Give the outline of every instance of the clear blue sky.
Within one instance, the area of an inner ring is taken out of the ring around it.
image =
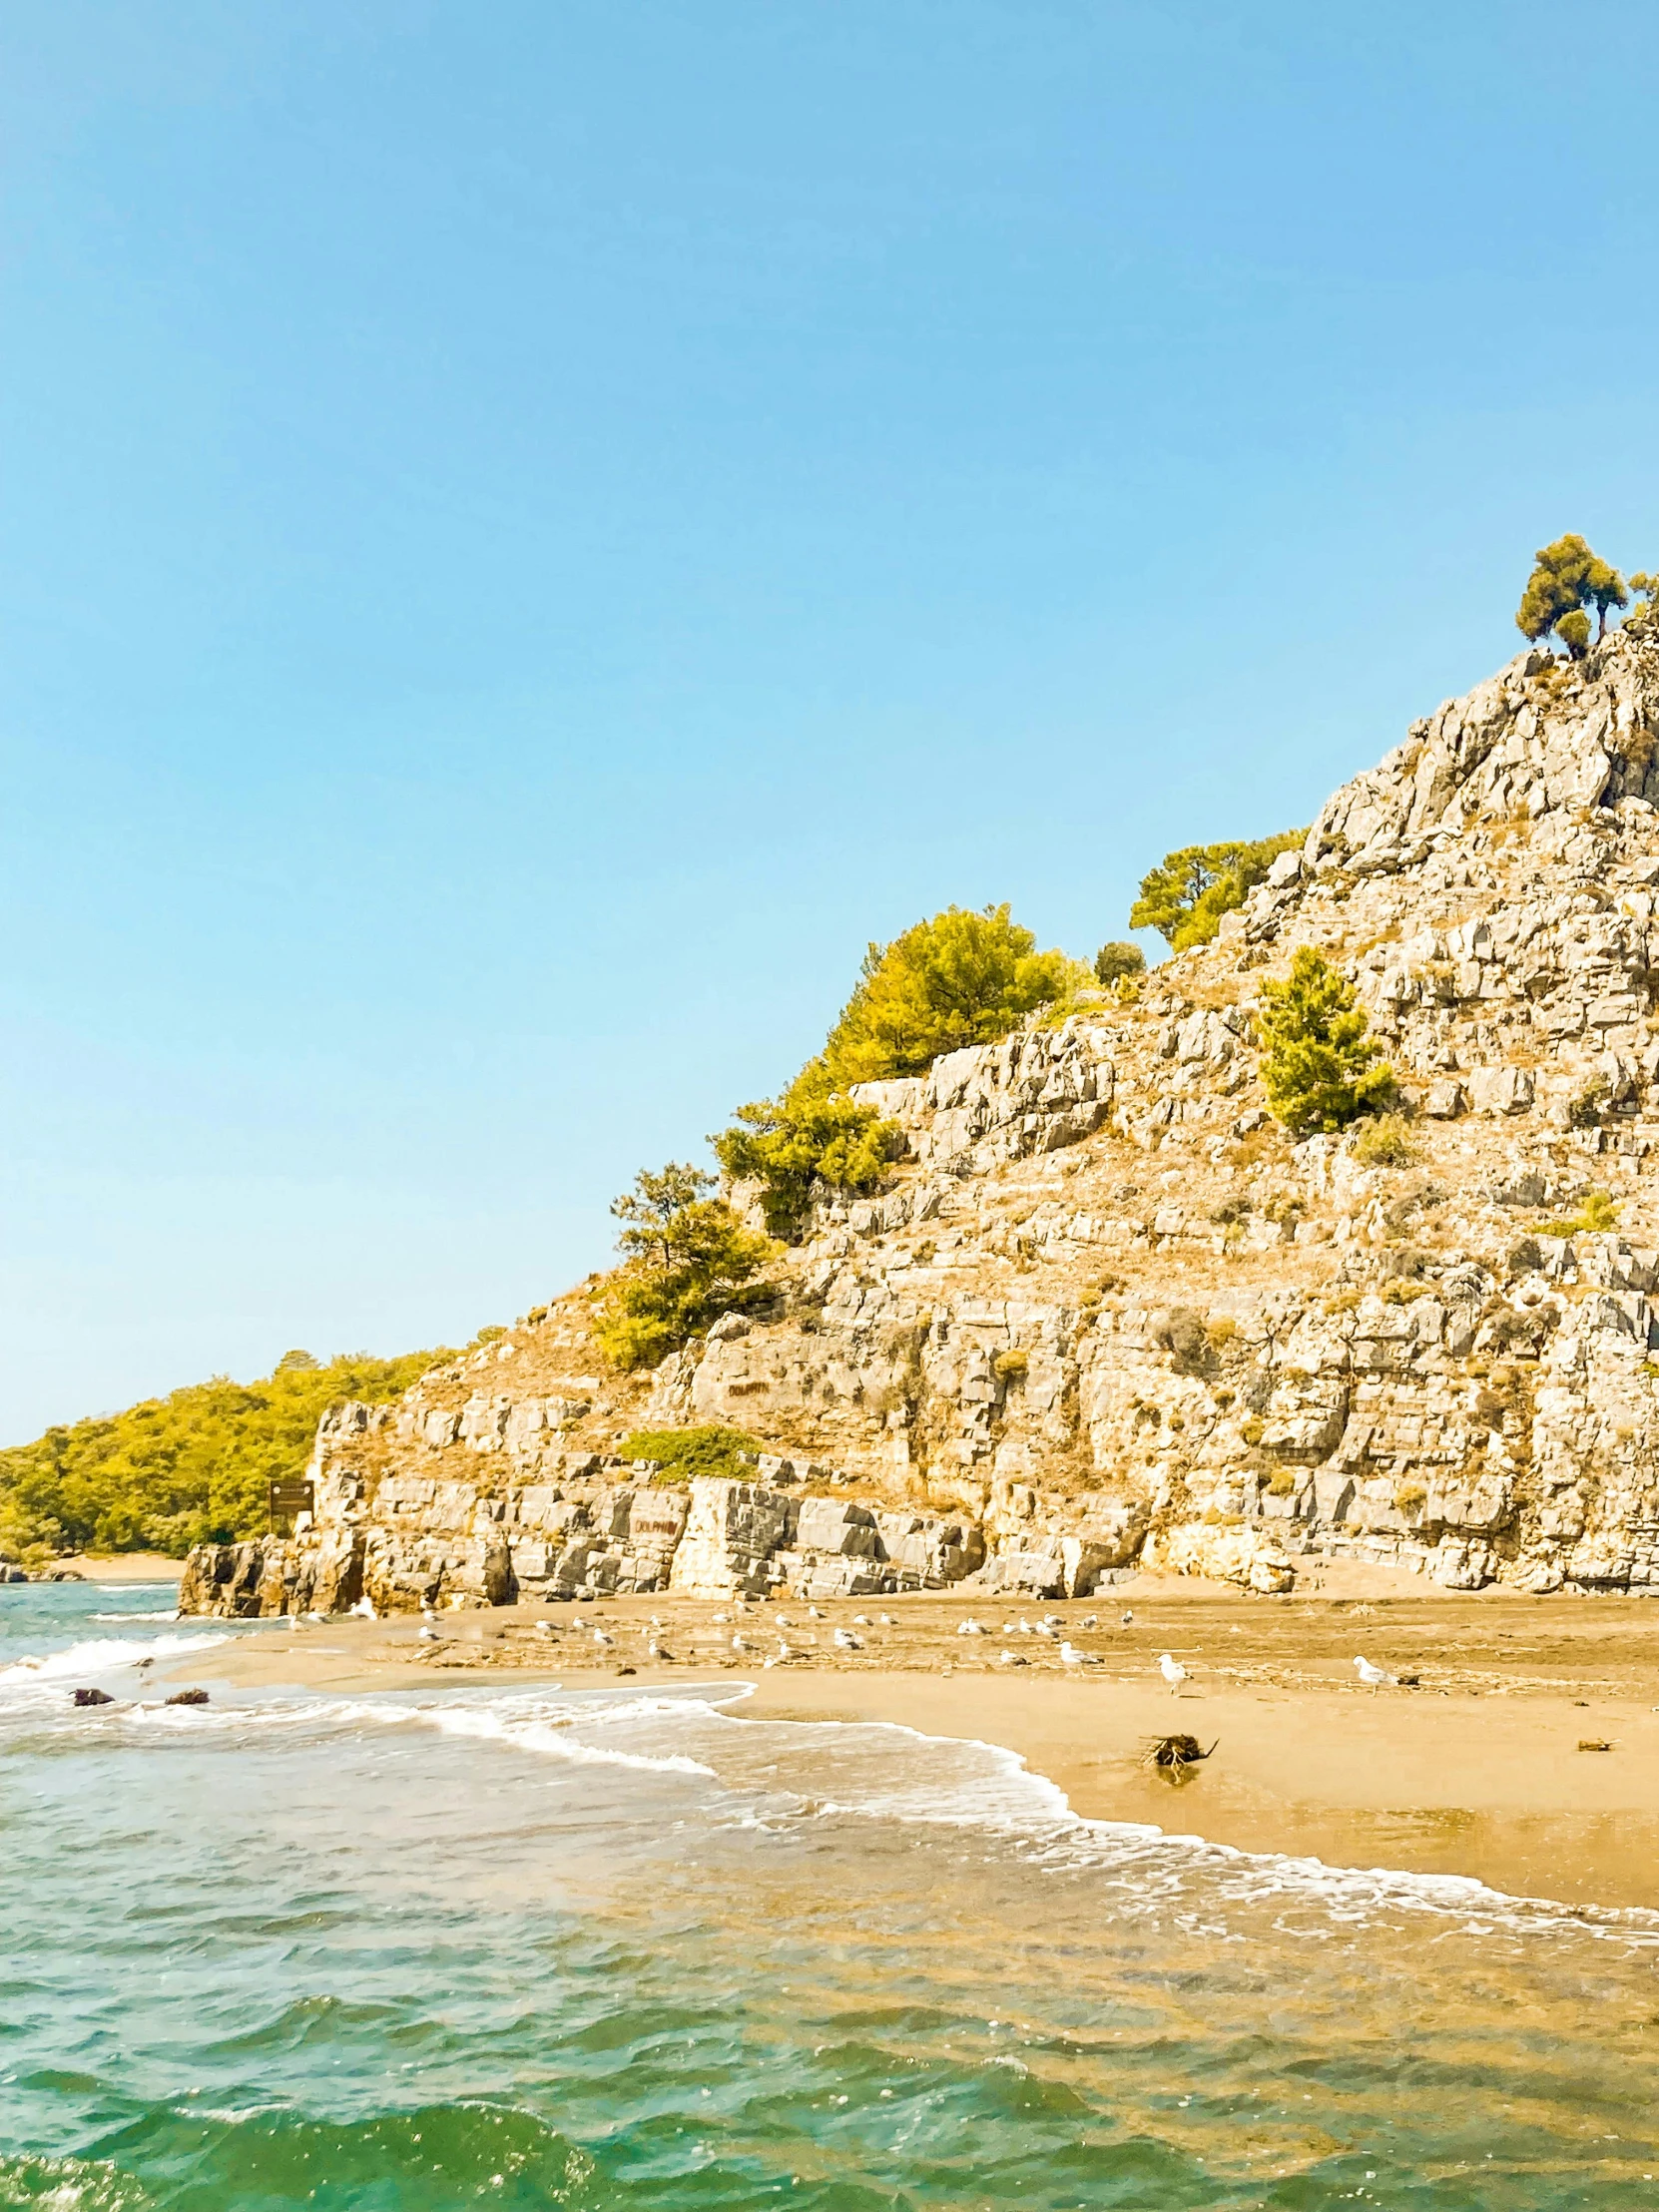
[[[0,1439],[219,1372],[262,1374],[284,1348],[406,1350],[512,1317],[606,1258],[609,1197],[793,1073],[844,997],[863,945],[946,903],[1008,898],[1041,939],[1084,954],[1121,929],[1137,876],[1172,843],[1297,824],[1419,714],[1505,660],[1530,549],[1571,527],[1624,567],[1658,563],[1654,131],[1659,26],[1640,9],[1594,20],[1524,3],[1349,7],[874,0],[727,3],[12,0],[0,22],[0,442],[3,452]]]

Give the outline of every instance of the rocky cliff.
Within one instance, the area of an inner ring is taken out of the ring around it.
[[[732,1316],[650,1377],[607,1375],[576,1291],[377,1410],[348,1406],[318,1432],[316,1520],[290,1541],[197,1554],[186,1587],[192,1608],[266,1610],[594,1587],[862,1589],[953,1582],[1070,1593],[1138,1560],[1279,1590],[1311,1552],[1398,1562],[1456,1587],[1659,1587],[1659,1406],[1650,1355],[1659,1267],[1653,1143],[1658,1131],[1659,647],[1616,633],[1577,665],[1534,652],[1413,728],[1382,765],[1341,790],[1213,943],[1161,965],[1136,995],[939,1060],[926,1076],[866,1088],[909,1147],[880,1197],[821,1207],[808,1241],[779,1264],[765,1318]],[[1410,1119],[1391,1149],[1361,1129],[1293,1144],[1265,1112],[1250,1019],[1254,994],[1310,943],[1353,976],[1399,1081]],[[714,1422],[741,1427],[767,1445],[750,1484],[657,1485],[613,1454],[632,1429]]]

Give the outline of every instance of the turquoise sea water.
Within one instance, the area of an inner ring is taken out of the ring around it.
[[[1659,2031],[1659,1918],[1522,1905],[1447,1879],[1350,1874],[1071,1819],[1055,1792],[1000,1752],[871,1727],[744,1723],[732,1680],[671,1695],[484,1684],[350,1699],[225,1693],[204,1711],[161,1710],[130,1664],[163,1639],[187,1638],[211,1682],[216,1625],[96,1616],[167,1611],[168,1590],[0,1588],[0,2206],[224,2208],[652,2207],[1211,2207],[1659,2205],[1653,2054]],[[96,1681],[124,1702],[77,1713],[68,1690]]]

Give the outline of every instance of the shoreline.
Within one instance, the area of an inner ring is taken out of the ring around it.
[[[171,1654],[156,1675],[254,1692],[281,1687],[328,1695],[429,1689],[476,1676],[588,1688],[740,1690],[725,1709],[733,1720],[879,1723],[1000,1747],[1057,1788],[1079,1819],[1129,1824],[1250,1853],[1319,1859],[1330,1866],[1470,1877],[1503,1894],[1578,1907],[1659,1908],[1659,1608],[1628,1599],[1507,1600],[1481,1594],[1268,1601],[1201,1585],[1146,1585],[1102,1599],[1023,1607],[921,1595],[892,1599],[747,1608],[665,1595],[443,1615],[437,1643],[421,1641],[419,1616],[273,1624],[199,1654]],[[1143,1764],[1147,1738],[1186,1730],[1217,1751],[1178,1786]],[[1364,1690],[1352,1669],[1356,1650],[1419,1681],[1416,1689]],[[1055,1641],[1016,1633],[1048,1615],[1099,1664],[1067,1670]],[[1193,1678],[1173,1696],[1156,1671],[1159,1651],[1173,1649]],[[799,1659],[765,1666],[781,1636],[819,1638]],[[957,1636],[970,1617],[1016,1630],[1005,1638]],[[831,1635],[861,1617],[859,1652],[836,1650]],[[178,1626],[222,1633],[227,1623],[198,1615]],[[646,1658],[653,1639],[674,1655],[672,1664]]]

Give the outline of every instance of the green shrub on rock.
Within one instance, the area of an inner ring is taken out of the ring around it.
[[[1303,844],[1307,830],[1290,830],[1252,841],[1228,841],[1173,850],[1141,880],[1140,893],[1129,914],[1130,927],[1156,927],[1176,953],[1213,940],[1224,915],[1242,905],[1251,888],[1263,879],[1278,856]]]
[[[601,1282],[592,1302],[594,1334],[605,1355],[623,1371],[655,1365],[702,1334],[725,1313],[754,1306],[767,1292],[753,1281],[776,1251],[770,1239],[747,1229],[727,1205],[708,1196],[716,1179],[692,1166],[671,1163],[658,1173],[641,1171],[632,1192],[614,1201],[611,1212],[626,1224],[617,1241],[625,1265]]]
[[[1039,953],[1033,933],[1012,921],[1008,903],[975,911],[951,907],[915,925],[887,944],[869,943],[857,986],[828,1039],[822,1060],[834,1088],[923,1072],[944,1052],[1000,1039],[1038,1008],[1063,999],[1092,980],[1087,969],[1058,950]]]
[[[768,1229],[783,1239],[799,1236],[819,1187],[856,1196],[872,1192],[903,1147],[898,1127],[848,1096],[853,1085],[922,1073],[943,1052],[1000,1039],[1038,1008],[1063,1004],[1091,979],[1088,970],[1059,951],[1038,952],[1032,932],[1012,922],[1007,904],[974,912],[953,907],[916,924],[887,944],[869,943],[859,980],[823,1048],[778,1099],[753,1102],[739,1109],[734,1126],[710,1140],[724,1171],[735,1180],[760,1182]]]
[[[899,1128],[833,1087],[822,1058],[813,1060],[778,1100],[753,1102],[738,1109],[736,1125],[710,1140],[722,1167],[734,1179],[760,1182],[768,1227],[775,1236],[790,1239],[798,1235],[820,1184],[854,1196],[876,1189],[886,1167],[903,1147]]]
[[[1263,1051],[1261,1073],[1271,1112],[1295,1136],[1334,1131],[1382,1105],[1393,1091],[1392,1070],[1379,1059],[1379,1045],[1367,1035],[1369,1020],[1347,979],[1316,949],[1305,946],[1296,951],[1288,979],[1263,983],[1256,1024]]]
[[[1094,973],[1097,983],[1107,987],[1124,978],[1141,976],[1145,972],[1147,965],[1146,957],[1140,946],[1132,942],[1119,940],[1103,944],[1094,958]]]
[[[635,1431],[617,1447],[624,1460],[653,1462],[658,1469],[656,1480],[662,1483],[682,1483],[704,1475],[753,1482],[757,1473],[755,1461],[766,1445],[742,1431],[719,1425],[657,1431]]]

